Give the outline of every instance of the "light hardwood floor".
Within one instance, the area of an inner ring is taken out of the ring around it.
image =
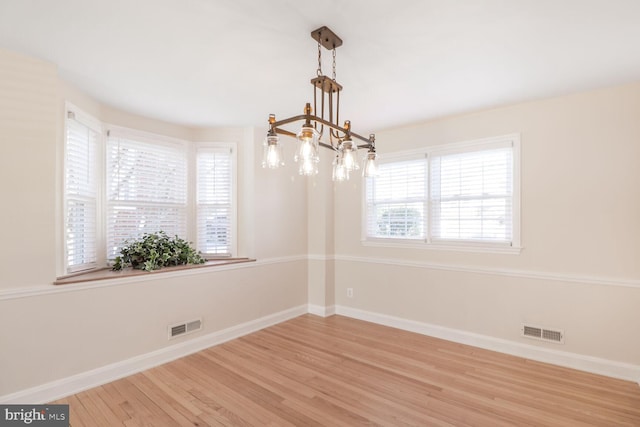
[[[339,316],[325,318],[306,315],[149,370],[54,402],[70,404],[70,417],[72,426],[244,426],[345,426],[368,425],[463,426],[640,426],[640,388],[637,384],[536,362]]]

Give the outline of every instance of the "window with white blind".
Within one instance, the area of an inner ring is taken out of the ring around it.
[[[64,156],[64,223],[65,261],[68,273],[96,267],[98,260],[98,234],[97,230],[98,218],[98,190],[99,170],[93,166],[98,163],[98,148],[100,133],[100,124],[92,118],[70,110],[67,114]]]
[[[126,240],[136,238],[146,233],[153,233],[161,230],[172,236],[187,237],[187,201],[188,197],[187,174],[187,144],[181,141],[173,141],[160,137],[150,137],[127,130],[118,130],[110,129],[107,139],[106,162],[107,191],[106,195],[107,259],[115,258]]]
[[[204,256],[214,257],[233,256],[235,249],[236,225],[236,162],[235,145],[231,143],[194,143],[109,125],[106,132],[101,131],[103,124],[83,113],[71,104],[67,104],[67,119],[65,123],[64,186],[64,273],[106,266],[117,255],[125,242],[147,233],[162,231],[194,243]]]
[[[482,241],[512,243],[513,166],[513,148],[509,146],[499,147],[481,147],[475,151],[457,153],[437,152],[430,157],[431,173],[431,195],[432,239],[468,241]]]
[[[375,179],[369,178],[367,182],[366,196],[367,204],[367,215],[366,228],[368,237],[384,238],[422,240],[426,239],[425,214],[427,195],[427,163],[424,155],[418,158],[380,164],[379,174]]]
[[[233,202],[235,198],[233,194],[234,189],[233,180],[233,153],[230,147],[220,148],[203,146],[197,149],[196,159],[197,167],[197,192],[196,196],[197,212],[197,236],[198,248],[204,255],[230,256],[232,252],[232,247],[234,227],[234,207]]]
[[[513,252],[519,250],[519,135],[509,135],[443,146],[429,147],[422,152],[396,156],[381,162],[379,175],[365,181],[365,241],[369,243],[421,243],[424,247],[481,250],[487,249],[503,252]]]

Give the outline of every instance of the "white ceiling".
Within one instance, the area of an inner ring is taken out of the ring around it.
[[[61,77],[100,101],[126,111],[181,124],[203,126],[266,125],[269,112],[283,118],[301,113],[305,102],[312,101],[311,78],[315,77],[317,48],[309,32],[325,24],[341,37],[345,44],[337,50],[337,79],[344,87],[340,117],[352,120],[354,131],[363,134],[410,122],[516,102],[640,80],[640,0],[623,0],[253,0],[0,0],[0,46],[57,63]],[[323,51],[324,73],[330,75],[330,52]]]

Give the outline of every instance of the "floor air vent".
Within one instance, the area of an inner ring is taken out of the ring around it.
[[[529,338],[535,339],[562,344],[564,344],[564,332],[561,330],[552,330],[543,328],[538,326],[522,324],[521,331],[522,336]]]
[[[195,320],[178,324],[168,326],[169,335],[169,339],[175,338],[175,337],[191,333],[200,330],[202,327],[202,320],[200,319]]]

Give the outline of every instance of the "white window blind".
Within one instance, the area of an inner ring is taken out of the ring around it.
[[[422,151],[396,155],[396,160],[388,160],[380,165],[380,175],[365,181],[365,239],[378,244],[388,244],[392,241],[419,244],[446,249],[492,251],[503,253],[514,253],[520,250],[519,189],[519,135],[514,134],[454,144],[427,147]]]
[[[99,132],[95,129],[77,119],[75,112],[69,111],[67,115],[66,126],[64,176],[65,265],[67,273],[95,267],[97,260],[97,208],[98,196],[97,192],[98,176],[96,165],[98,149]]]
[[[179,142],[169,142],[162,139],[120,132],[110,131],[107,141],[107,160],[106,164],[107,192],[106,226],[107,230],[107,257],[113,260],[126,240],[136,238],[145,233],[164,231],[170,236],[187,237],[187,155],[186,146]]]
[[[230,256],[232,252],[233,214],[233,161],[231,149],[227,148],[218,148],[202,147],[197,149],[197,193],[196,197],[197,209],[197,247],[204,255]]]
[[[378,238],[413,239],[425,239],[426,235],[425,222],[427,195],[427,167],[426,158],[406,160],[390,163],[382,163],[379,168],[379,175],[375,178],[368,178],[366,194],[367,214],[366,222],[367,236]]]
[[[450,154],[444,153],[434,153],[431,158],[431,218],[433,239],[502,242],[510,243],[512,238],[512,205],[513,169],[512,146],[506,146],[501,148]]]

